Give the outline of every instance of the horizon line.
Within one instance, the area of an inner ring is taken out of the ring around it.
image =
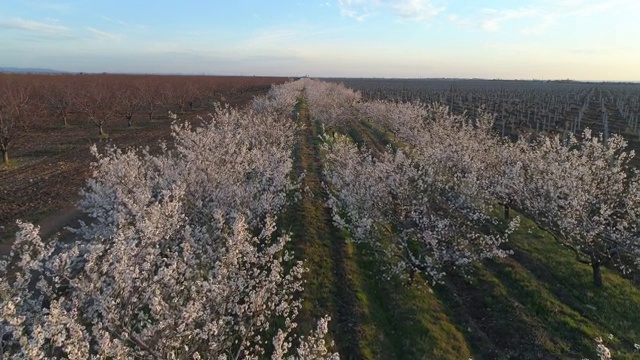
[[[246,77],[267,77],[290,78],[343,79],[374,79],[387,80],[471,80],[494,81],[520,81],[543,82],[564,82],[587,83],[607,83],[630,84],[640,84],[640,80],[579,80],[568,78],[541,79],[533,78],[529,79],[523,78],[499,78],[477,77],[446,77],[442,76],[438,77],[397,77],[375,76],[326,76],[290,75],[228,74],[197,73],[179,72],[159,72],[155,73],[137,72],[118,72],[96,71],[66,71],[46,68],[32,67],[20,68],[22,67],[0,66],[0,74],[41,74],[64,75],[144,75],[167,76],[193,76]]]

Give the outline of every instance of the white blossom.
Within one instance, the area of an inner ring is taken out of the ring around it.
[[[281,356],[331,358],[338,356],[321,349],[327,332],[326,319],[320,319],[318,331],[300,339],[292,334],[299,309],[303,267],[285,247],[290,240],[287,234],[276,235],[275,216],[286,206],[287,196],[298,187],[290,178],[291,154],[296,128],[292,120],[271,111],[260,112],[219,108],[202,128],[192,128],[189,124],[173,125],[175,148],[164,147],[159,155],[152,155],[146,150],[108,148],[103,155],[92,149],[97,158],[92,179],[88,181],[80,206],[93,220],[75,231],[82,239],[74,243],[42,242],[34,225],[21,223],[11,255],[2,262],[0,323],[4,332],[11,334],[0,349],[14,358],[141,358],[174,359],[183,358],[256,359],[264,356],[269,343],[294,344],[275,349]]]

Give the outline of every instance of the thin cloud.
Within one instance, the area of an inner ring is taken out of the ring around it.
[[[316,29],[302,26],[298,27],[263,28],[255,32],[243,39],[235,43],[231,48],[239,53],[256,52],[262,54],[266,52],[269,53],[283,51],[297,47],[308,42],[312,42],[316,39],[325,39],[339,33],[340,29],[336,28]]]
[[[517,8],[503,8],[499,9],[491,8],[482,9],[469,16],[463,17],[456,14],[449,16],[449,21],[458,25],[476,27],[489,32],[499,31],[507,24],[515,22],[522,24],[520,30],[524,35],[542,34],[563,19],[575,19],[609,12],[615,9],[627,9],[631,13],[639,10],[638,3],[634,0],[540,0],[532,3],[531,5]]]
[[[354,10],[341,9],[340,13],[341,15],[342,16],[351,18],[357,20],[358,22],[362,22],[366,20],[366,19],[374,14],[370,13],[360,13]]]
[[[437,6],[430,1],[422,0],[406,0],[402,1],[395,1],[392,6],[398,16],[405,19],[416,20],[423,20],[435,17],[437,15],[446,9],[442,6]]]
[[[264,47],[275,46],[304,38],[303,34],[300,30],[294,29],[265,29],[255,34],[244,42],[244,46],[251,48],[256,47]]]
[[[31,20],[27,20],[20,18],[16,18],[12,19],[0,19],[0,29],[14,29],[27,31],[40,33],[45,34],[63,34],[69,31],[67,27],[59,25],[41,22]]]
[[[378,5],[378,1],[358,0],[338,0],[339,7],[341,16],[351,18],[361,22],[365,20],[373,14],[371,7]]]
[[[99,17],[104,20],[111,23],[117,24],[123,26],[128,26],[128,24],[123,21],[111,18],[106,16],[100,15]]]
[[[533,18],[540,17],[541,13],[539,9],[528,7],[522,7],[524,8],[499,10],[493,9],[484,9],[480,12],[484,15],[480,23],[481,28],[486,31],[496,31],[500,29],[504,23],[514,20],[528,18]]]
[[[103,20],[109,23],[117,25],[119,27],[121,27],[133,29],[144,29],[145,27],[146,26],[140,24],[130,23],[117,19],[116,19],[102,15],[98,16]]]
[[[85,30],[86,30],[92,34],[97,38],[101,40],[114,41],[120,40],[121,36],[117,34],[111,33],[93,28],[91,27],[86,27]]]
[[[58,3],[47,1],[46,2],[40,1],[31,1],[27,2],[28,6],[34,9],[52,11],[61,14],[67,14],[71,12],[73,8],[71,4],[67,3]]]
[[[421,21],[433,18],[444,11],[446,7],[437,5],[441,2],[434,0],[338,0],[341,16],[353,18],[358,21],[364,21],[368,18],[380,13],[390,13],[400,19]]]

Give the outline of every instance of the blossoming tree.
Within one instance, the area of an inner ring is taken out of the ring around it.
[[[295,127],[290,120],[269,112],[242,111],[225,108],[218,110],[204,127],[195,129],[188,125],[174,125],[175,150],[164,147],[159,155],[152,155],[146,150],[120,150],[112,148],[97,156],[93,178],[89,181],[80,207],[94,220],[76,230],[83,240],[70,243],[44,243],[33,224],[21,224],[11,256],[0,263],[2,303],[0,313],[2,337],[0,348],[4,353],[17,358],[135,358],[180,359],[216,358],[223,359],[292,358],[309,359],[336,358],[325,341],[328,318],[321,319],[316,330],[307,336],[294,335],[296,317],[301,305],[300,295],[303,267],[285,247],[289,239],[287,234],[276,235],[275,217],[286,203],[287,195],[295,186],[288,177]]]
[[[354,241],[366,243],[388,260],[394,273],[406,269],[410,282],[415,272],[423,273],[434,281],[440,281],[448,271],[467,265],[484,258],[504,256],[508,254],[499,247],[518,224],[518,219],[513,219],[505,233],[494,232],[487,234],[480,231],[481,225],[492,222],[492,218],[466,198],[461,197],[457,191],[439,180],[430,164],[421,162],[406,155],[402,151],[382,153],[377,159],[365,149],[360,150],[342,135],[326,141],[326,173],[332,192],[329,202],[337,225],[349,231]]]

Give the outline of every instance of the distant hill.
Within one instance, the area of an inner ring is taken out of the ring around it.
[[[10,67],[0,67],[0,73],[27,73],[50,74],[62,74],[67,72],[50,69],[42,68],[30,68]]]

